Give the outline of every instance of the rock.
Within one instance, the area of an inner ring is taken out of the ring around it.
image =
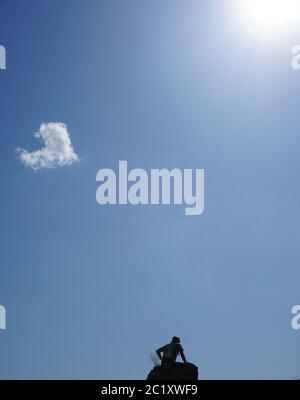
[[[152,369],[148,375],[147,380],[198,380],[198,367],[191,363],[184,363],[176,362],[174,363],[157,366]]]

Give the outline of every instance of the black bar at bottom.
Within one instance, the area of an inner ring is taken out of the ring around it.
[[[277,396],[281,393],[286,396],[289,392],[295,390],[299,395],[300,381],[200,381],[133,381],[66,381],[62,380],[52,381],[49,380],[45,381],[39,380],[35,381],[25,380],[20,381],[16,380],[4,381],[0,381],[0,387],[1,399],[19,398],[42,399],[45,397],[52,399],[62,398],[65,399],[81,398],[85,400],[117,399],[158,398],[164,397],[191,398],[207,398],[211,399],[214,395],[222,394],[222,397],[227,396],[238,395],[241,400],[246,395],[248,397],[261,395],[264,391],[270,396],[274,389]]]

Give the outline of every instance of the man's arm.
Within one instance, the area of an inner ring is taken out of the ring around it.
[[[180,355],[184,363],[188,363],[187,362],[183,349],[180,350]]]
[[[164,348],[165,346],[161,347],[160,348],[156,350],[156,353],[160,360],[162,360],[162,358],[161,354],[164,350]]]

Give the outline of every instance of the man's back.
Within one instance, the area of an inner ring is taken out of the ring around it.
[[[156,353],[161,360],[163,364],[171,362],[175,362],[178,355],[179,354],[180,354],[183,361],[183,362],[187,362],[184,353],[182,346],[180,344],[180,340],[178,337],[174,336],[171,342],[164,346],[156,350]],[[163,356],[161,356],[161,353],[163,353]]]
[[[172,342],[164,346],[163,354],[164,358],[169,359],[174,362],[175,362],[177,357],[179,353],[183,352],[183,350],[182,346],[178,343],[176,343]]]

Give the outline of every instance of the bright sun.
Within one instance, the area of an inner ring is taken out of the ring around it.
[[[267,28],[270,27],[278,27],[286,24],[296,20],[299,16],[300,4],[299,0],[247,0],[247,6],[249,10],[251,18],[257,23],[263,27]]]

